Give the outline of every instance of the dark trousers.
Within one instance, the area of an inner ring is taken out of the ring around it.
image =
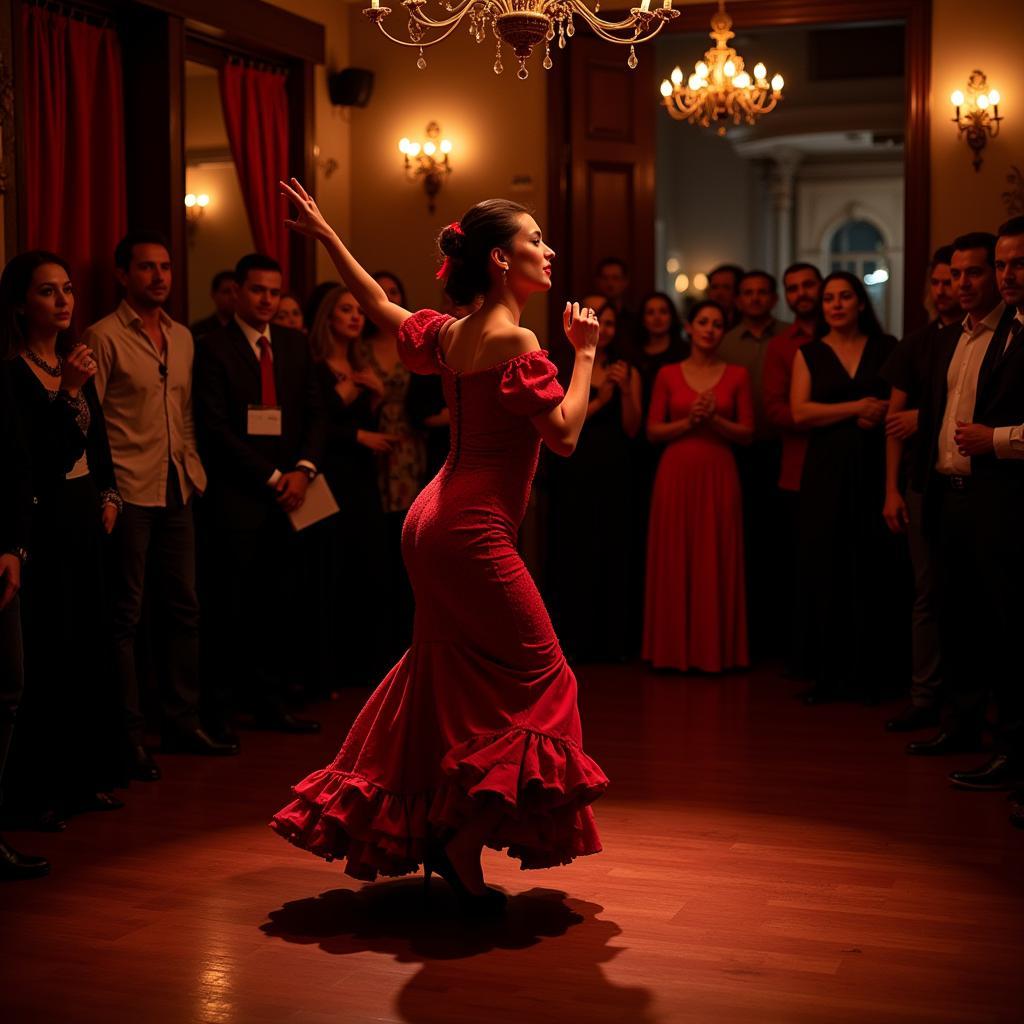
[[[274,508],[271,516],[261,527],[241,527],[221,521],[212,509],[207,521],[210,571],[208,607],[203,610],[203,629],[208,632],[211,683],[211,715],[225,723],[233,710],[246,710],[258,716],[273,716],[284,711],[289,684],[303,682],[297,677],[307,668],[309,649],[318,641],[299,625],[302,558],[300,537],[294,532],[283,513]]]
[[[912,608],[912,647],[911,700],[914,706],[929,708],[938,705],[942,688],[942,665],[936,603],[936,585],[932,551],[923,531],[923,499],[920,493],[908,486],[905,495],[908,517],[907,537],[914,578],[914,600]]]
[[[17,595],[5,610],[0,611],[0,803],[2,803],[2,789],[3,775],[10,746],[18,707],[21,701],[24,686],[23,649],[19,600]]]
[[[778,655],[784,650],[787,628],[784,619],[780,622],[778,592],[779,558],[778,490],[777,483],[780,468],[781,446],[777,440],[761,440],[734,449],[742,488],[744,533],[744,551],[746,571],[748,615],[751,656],[757,658],[767,654]]]
[[[982,730],[990,694],[996,704],[996,750],[1024,756],[1024,693],[1018,649],[1020,624],[1024,619],[1024,530],[1024,488],[1015,481],[984,477],[971,479],[960,492],[941,481],[935,536],[940,628],[945,672],[943,716],[946,729]]]
[[[155,591],[153,635],[162,655],[158,660],[159,708],[163,730],[187,731],[199,727],[198,709],[199,607],[196,592],[194,524],[190,502],[183,502],[176,472],[170,467],[165,507],[147,507],[126,503],[117,526],[112,585],[115,668],[120,686],[127,732],[132,743],[142,744],[145,724],[141,706],[136,655],[136,639],[143,608],[147,576]]]

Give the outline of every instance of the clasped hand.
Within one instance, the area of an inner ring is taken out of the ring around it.
[[[78,343],[63,360],[60,387],[74,396],[97,372],[97,366],[90,348],[82,343]]]
[[[309,478],[306,473],[300,470],[295,470],[282,474],[275,487],[277,503],[287,512],[294,512],[303,504],[309,484]]]
[[[954,435],[954,442],[957,446],[959,454],[968,457],[989,454],[994,451],[994,428],[980,424],[957,421],[957,425]]]
[[[599,323],[593,309],[586,307],[581,308],[578,302],[571,303],[567,302],[563,314],[563,326],[566,337],[575,349],[579,351],[596,349],[599,332]]]
[[[857,419],[857,426],[865,430],[872,430],[881,423],[887,414],[889,402],[871,397],[866,397],[860,401]]]
[[[696,426],[710,419],[714,416],[716,408],[715,396],[713,390],[709,390],[699,394],[690,411],[690,418],[692,425]]]

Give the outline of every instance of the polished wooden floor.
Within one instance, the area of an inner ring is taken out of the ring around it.
[[[326,729],[317,739],[245,733],[243,755],[231,760],[163,757],[164,781],[131,787],[124,811],[76,818],[64,835],[10,834],[13,844],[53,858],[50,878],[0,888],[0,1020],[14,1022],[197,1022],[225,1024],[596,1022],[600,1024],[822,1022],[1019,1022],[1024,1020],[1024,833],[1008,826],[1006,795],[955,792],[943,773],[975,759],[911,760],[881,727],[888,709],[847,706],[807,709],[792,700],[794,685],[765,673],[716,680],[655,676],[627,667],[581,670],[581,704],[588,749],[614,782],[597,810],[606,852],[558,870],[522,874],[509,859],[489,853],[488,873],[512,895],[507,920],[485,925],[460,924],[439,881],[430,914],[414,879],[364,886],[279,839],[264,826],[269,814],[287,799],[287,784],[329,759],[364,694],[351,693],[320,710]]]

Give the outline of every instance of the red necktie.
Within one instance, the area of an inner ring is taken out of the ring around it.
[[[275,407],[277,403],[273,364],[270,347],[270,343],[266,336],[260,336],[258,343],[260,350],[261,396],[261,404],[266,407]]]

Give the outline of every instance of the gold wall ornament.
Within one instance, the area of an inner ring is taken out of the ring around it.
[[[999,113],[1000,94],[996,89],[989,90],[986,75],[976,68],[971,74],[966,85],[967,91],[955,90],[951,95],[950,100],[956,111],[953,121],[958,127],[958,136],[964,138],[973,155],[972,164],[977,173],[982,163],[982,153],[989,138],[998,137],[1002,117]]]
[[[542,64],[545,70],[552,68],[551,45],[557,37],[557,46],[563,50],[575,32],[575,18],[580,19],[602,40],[630,47],[627,63],[631,69],[638,65],[634,47],[655,37],[668,21],[677,17],[679,12],[672,9],[672,0],[663,0],[663,6],[651,9],[652,0],[641,0],[640,6],[631,8],[627,17],[612,22],[599,17],[600,0],[595,0],[593,11],[583,0],[443,0],[442,6],[449,16],[435,19],[425,12],[427,0],[400,0],[408,15],[408,40],[397,38],[388,31],[384,22],[393,11],[380,5],[380,0],[372,0],[372,6],[362,12],[388,39],[400,45],[419,49],[416,66],[422,70],[427,66],[423,48],[442,42],[465,20],[476,43],[482,43],[490,32],[496,43],[494,73],[503,73],[502,43],[510,47],[518,64],[517,77],[524,81],[529,75],[527,63],[535,47],[543,43],[545,55]]]
[[[752,75],[745,70],[744,60],[728,43],[734,36],[731,18],[725,10],[724,0],[719,0],[718,11],[712,16],[710,37],[715,41],[715,46],[706,52],[703,59],[696,62],[692,73],[687,78],[678,66],[674,68],[669,79],[663,80],[660,87],[663,104],[671,117],[705,127],[715,126],[719,135],[725,135],[729,121],[738,126],[742,121],[752,126],[760,116],[773,110],[782,97],[784,80],[781,74],[775,74],[770,80],[764,63],[755,64]]]
[[[449,158],[453,148],[452,143],[446,138],[441,138],[441,131],[437,122],[431,120],[425,128],[426,137],[422,143],[414,142],[407,138],[402,138],[398,144],[399,151],[403,154],[406,176],[411,182],[422,181],[428,201],[428,210],[432,215],[435,211],[435,201],[446,177],[451,173],[452,169]]]

